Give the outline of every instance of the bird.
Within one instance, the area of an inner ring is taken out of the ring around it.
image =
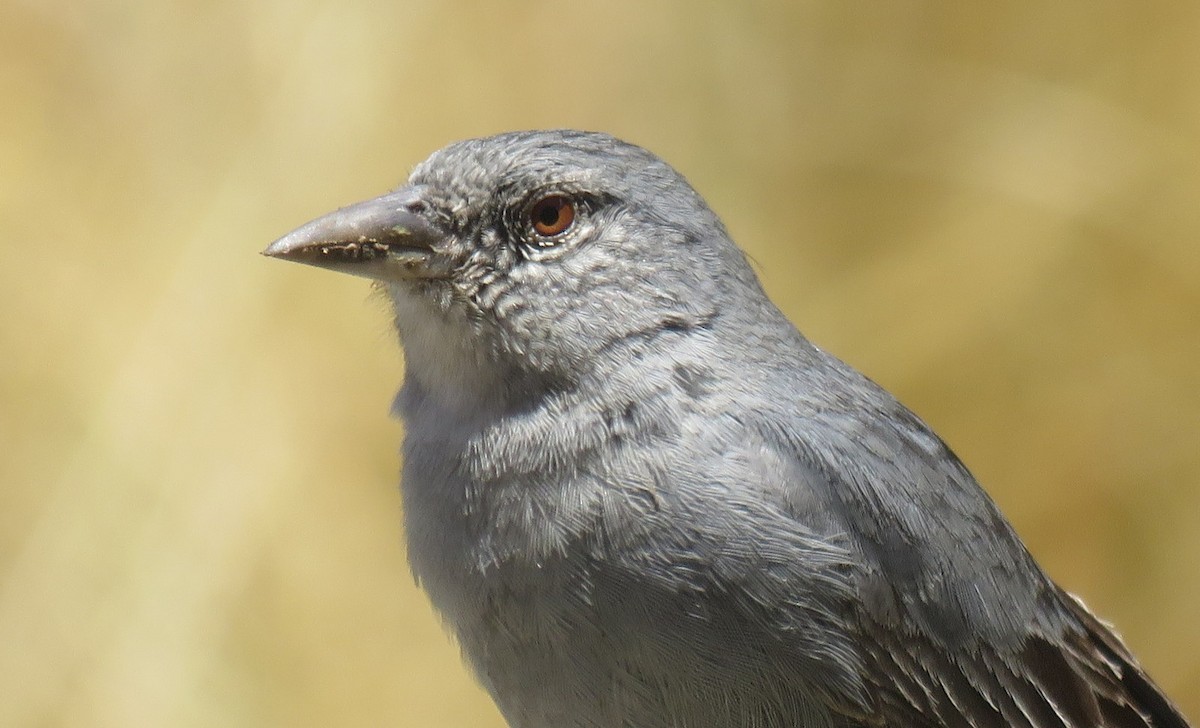
[[[809,341],[767,297],[753,268],[712,209],[680,173],[650,151],[600,132],[538,129],[455,142],[430,156],[395,190],[322,216],[273,242],[264,255],[369,278],[392,304],[405,372],[392,412],[405,423],[401,473],[404,529],[411,571],[462,649],[465,660],[512,728],[1135,728],[1186,728],[1188,722],[1111,629],[1047,576],[968,469],[930,427],[873,381]]]

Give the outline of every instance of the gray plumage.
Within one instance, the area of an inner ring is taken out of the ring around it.
[[[679,174],[651,153],[603,134],[555,131],[516,133],[455,143],[419,165],[404,188],[314,221],[271,245],[266,254],[375,278],[390,298],[406,359],[405,381],[393,408],[406,425],[402,484],[409,558],[417,579],[458,639],[470,664],[513,728],[1055,727],[1184,728],[1187,724],[1107,626],[1047,578],[965,467],[928,427],[876,384],[807,341],[770,302],[716,215]]]

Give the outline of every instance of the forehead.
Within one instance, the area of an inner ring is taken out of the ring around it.
[[[518,197],[546,186],[560,186],[609,191],[634,177],[650,173],[652,168],[666,166],[647,151],[603,134],[579,132],[519,132],[455,143],[435,153],[417,167],[410,178],[409,183],[427,185],[452,202],[454,207],[482,197]]]

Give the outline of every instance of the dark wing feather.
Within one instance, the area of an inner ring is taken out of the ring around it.
[[[1075,651],[1078,662],[1092,666],[1107,665],[1120,683],[1103,696],[1102,708],[1118,712],[1131,709],[1149,718],[1149,724],[1161,728],[1189,728],[1189,724],[1176,707],[1151,680],[1111,627],[1093,615],[1079,599],[1059,589],[1058,593],[1086,634]]]
[[[971,728],[1189,728],[1184,718],[1148,677],[1113,632],[1070,595],[1053,586],[1055,595],[1075,618],[1061,634],[1050,636],[1028,632],[1013,651],[985,643],[952,651],[929,636],[866,619],[860,623],[859,644],[863,646],[864,677],[876,699],[877,713],[873,722],[885,726],[939,726]]]
[[[891,728],[1189,728],[1185,719],[1142,670],[1116,635],[1043,573],[998,510],[954,454],[919,419],[875,385],[831,359],[811,372],[810,391],[834,394],[782,428],[770,417],[758,421],[758,433],[795,462],[796,519],[832,518],[830,526],[859,550],[863,567],[856,577],[859,599],[846,607],[863,664],[863,679],[874,699],[875,712],[866,724]]]

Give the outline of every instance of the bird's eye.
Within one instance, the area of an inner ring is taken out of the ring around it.
[[[541,237],[555,237],[567,231],[573,225],[576,215],[576,210],[573,202],[565,196],[556,194],[545,197],[536,202],[530,209],[530,223],[535,233]]]

